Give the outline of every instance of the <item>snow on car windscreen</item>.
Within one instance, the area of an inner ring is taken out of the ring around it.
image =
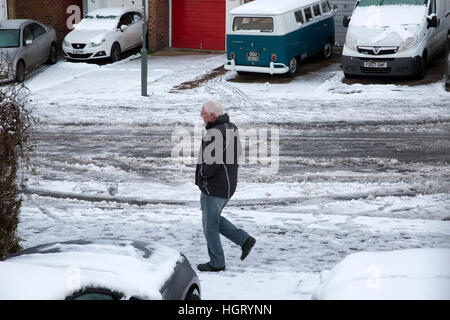
[[[0,48],[10,48],[19,47],[20,41],[20,30],[16,30],[15,29],[11,30],[0,30]]]
[[[361,0],[358,4],[358,6],[362,7],[373,6],[379,6],[398,5],[426,5],[428,1],[429,0]]]
[[[273,22],[273,18],[269,17],[235,17],[233,23],[233,31],[242,31],[265,32],[273,32],[274,26]]]
[[[83,18],[77,26],[76,25],[76,30],[109,30],[117,28],[118,21],[119,17],[114,15],[100,16],[102,15],[91,16],[93,15],[87,15],[84,19]]]

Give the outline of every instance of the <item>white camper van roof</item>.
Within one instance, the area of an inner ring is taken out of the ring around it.
[[[307,5],[319,2],[321,0],[256,0],[240,6],[232,10],[229,14],[238,15],[266,15],[268,14],[273,15],[277,15],[285,13],[299,8]]]

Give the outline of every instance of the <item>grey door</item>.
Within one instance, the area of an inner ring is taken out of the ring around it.
[[[33,67],[38,63],[39,59],[39,58],[37,54],[38,50],[38,43],[34,41],[33,27],[32,24],[30,24],[23,28],[22,44],[23,50],[23,57],[25,61],[26,69],[29,69],[28,70]],[[32,40],[33,42],[32,44],[26,45],[26,40]]]
[[[33,42],[37,44],[36,49],[37,60],[37,64],[41,64],[47,60],[49,55],[49,48],[47,44],[48,41],[47,41],[45,28],[38,24],[34,23],[33,25],[32,23],[32,30],[34,39]]]

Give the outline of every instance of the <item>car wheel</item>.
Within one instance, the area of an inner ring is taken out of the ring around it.
[[[192,287],[188,292],[185,298],[185,300],[201,300],[201,298],[200,293],[196,287]]]
[[[16,68],[16,82],[21,83],[23,83],[25,80],[25,65],[23,61],[21,60],[20,60],[17,65]]]
[[[296,57],[292,57],[289,62],[289,66],[288,64],[289,69],[287,73],[288,75],[292,77],[296,75],[298,70],[298,58]]]
[[[53,65],[56,64],[57,60],[57,52],[56,45],[54,44],[52,44],[50,50],[49,56],[48,63],[49,64]]]
[[[427,56],[428,55],[424,54],[421,59],[419,70],[416,76],[417,79],[420,80],[424,79],[426,75],[427,71]]]
[[[114,43],[112,47],[111,52],[110,59],[112,63],[119,61],[121,58],[121,49],[119,44],[118,43]]]
[[[333,53],[333,47],[331,42],[329,41],[328,41],[323,49],[322,54],[323,59],[325,59],[326,60],[331,58]]]

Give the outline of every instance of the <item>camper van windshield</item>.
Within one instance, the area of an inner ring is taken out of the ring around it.
[[[429,0],[361,0],[358,4],[358,6],[362,7],[373,6],[379,6],[398,5],[426,5],[428,1]]]
[[[269,17],[235,17],[233,23],[233,31],[244,31],[265,32],[273,32],[274,29],[273,18]]]

